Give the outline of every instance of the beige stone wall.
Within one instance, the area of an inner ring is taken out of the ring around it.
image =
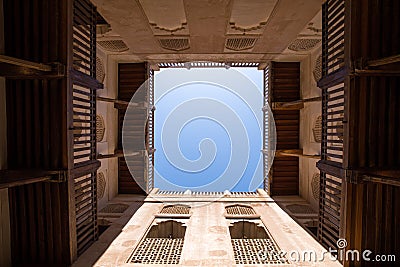
[[[318,116],[321,115],[321,102],[311,102],[309,103],[305,103],[304,107],[300,112],[300,146],[303,150],[303,154],[310,155],[320,155],[320,148],[321,144],[315,141],[314,138],[312,129]],[[311,98],[321,96],[321,90],[317,87],[317,83],[314,78],[313,73],[316,61],[321,51],[321,46],[313,50],[311,54],[301,61],[301,93],[303,99]],[[304,158],[300,158],[299,162],[300,172],[299,174],[300,184],[299,192],[301,197],[311,204],[315,210],[318,210],[318,200],[313,196],[312,187],[312,178],[315,173],[320,173],[316,166],[317,159]]]
[[[0,266],[11,266],[10,236],[9,213],[8,193],[8,189],[2,189],[0,192],[0,248]],[[6,135],[7,131],[6,124],[6,106],[5,83],[5,79],[2,77],[0,77],[0,169],[5,169],[7,166],[7,146]],[[4,36],[3,13],[3,2],[4,1],[0,0],[0,54],[4,54]]]
[[[118,120],[117,115],[117,109],[114,108],[114,104],[109,102],[97,101],[97,114],[103,117],[105,125],[105,133],[102,141],[97,143],[97,152],[100,154],[113,154],[117,146],[117,124]],[[101,160],[101,166],[98,171],[103,173],[106,181],[104,196],[98,200],[99,209],[103,208],[106,204],[118,194],[118,158],[112,158],[110,159],[105,159]],[[104,89],[96,91],[98,96],[106,97],[112,99],[117,99],[117,90],[118,86],[117,81],[117,65],[115,61],[101,49],[97,49],[97,56],[102,60],[105,72]]]
[[[258,195],[236,197],[231,195],[217,199],[205,196],[179,195],[162,197],[151,193],[135,214],[130,214],[130,219],[117,236],[92,266],[133,266],[127,261],[146,234],[150,227],[159,221],[172,219],[181,222],[186,226],[185,239],[179,264],[173,266],[235,266],[234,254],[229,229],[233,221],[249,220],[265,227],[278,247],[278,251],[282,250],[287,252],[294,251],[301,253],[305,251],[313,251],[319,254],[325,249],[287,214],[262,190],[258,190]],[[163,205],[170,205],[173,204],[183,204],[191,206],[190,217],[160,214]],[[227,216],[224,207],[236,204],[251,206],[256,213],[250,217],[242,217],[237,215]],[[322,262],[314,262],[310,261],[292,262],[286,266],[341,266],[339,262],[330,260],[327,254]],[[138,263],[134,266],[161,266],[159,265]],[[83,260],[79,259],[75,267],[84,266]],[[101,238],[113,232],[107,230]],[[253,264],[250,266],[266,266]],[[97,245],[99,241],[93,247]]]

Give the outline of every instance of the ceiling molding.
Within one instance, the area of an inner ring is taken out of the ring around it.
[[[251,32],[253,34],[262,34],[274,10],[278,0],[249,1],[245,0],[234,0],[230,16],[227,30],[227,34],[239,34]]]
[[[154,35],[173,35],[171,34],[189,35],[188,25],[183,0],[156,1],[150,0],[137,0],[139,3],[147,19],[151,29]]]

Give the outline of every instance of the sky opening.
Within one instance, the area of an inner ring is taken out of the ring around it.
[[[162,190],[183,191],[187,190],[209,192],[219,192],[227,190],[234,192],[251,192],[263,187],[262,136],[263,122],[263,72],[254,68],[193,68],[189,70],[184,68],[165,68],[155,73],[154,101],[156,106],[154,127],[155,165],[154,186]]]

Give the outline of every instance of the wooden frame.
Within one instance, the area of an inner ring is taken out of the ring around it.
[[[82,254],[87,245],[97,239],[97,223],[83,229],[76,217],[81,203],[77,203],[77,192],[87,194],[85,207],[90,209],[92,222],[97,221],[96,178],[96,172],[100,165],[96,158],[96,143],[93,134],[96,130],[96,90],[102,88],[102,84],[95,80],[96,24],[96,9],[89,0],[47,0],[39,1],[5,0],[4,4],[6,56],[0,56],[0,74],[6,77],[8,148],[8,160],[9,170],[2,173],[0,180],[1,187],[8,187],[10,208],[11,242],[13,265],[49,265],[72,264],[78,254]],[[76,178],[88,174],[92,175],[85,185],[90,184],[90,190],[85,191],[76,184]],[[78,135],[90,141],[87,146],[79,147]],[[75,125],[74,113],[84,116],[78,121],[88,125]],[[87,29],[78,33],[87,35],[84,40],[77,36],[77,29]],[[91,240],[84,245],[80,244],[83,235]],[[78,97],[77,90],[82,93]],[[76,158],[82,159],[77,163]]]

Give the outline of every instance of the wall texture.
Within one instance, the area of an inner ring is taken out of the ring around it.
[[[300,146],[303,150],[303,154],[308,155],[320,155],[321,143],[315,141],[313,133],[313,127],[318,116],[321,115],[321,101],[313,102],[304,103],[304,108],[300,110]],[[318,46],[305,58],[301,62],[301,95],[302,99],[307,99],[321,96],[321,89],[317,88],[317,83],[314,77],[313,71],[315,67],[317,59],[321,52],[321,46]],[[319,174],[319,171],[316,167],[316,163],[319,159],[305,158],[299,158],[299,193],[301,197],[311,204],[314,210],[318,211],[318,198],[314,198],[312,183],[313,176],[317,173]]]

